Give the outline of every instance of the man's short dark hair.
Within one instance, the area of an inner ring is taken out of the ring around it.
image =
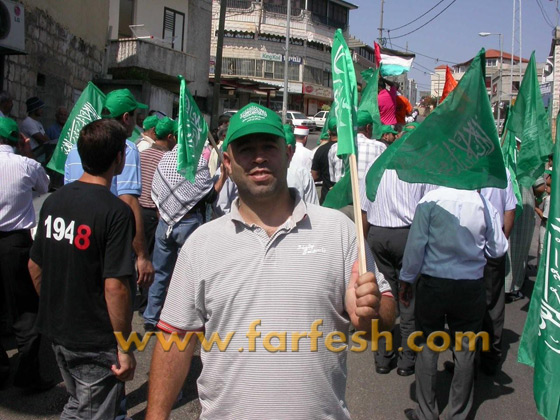
[[[100,175],[106,172],[117,157],[119,151],[124,154],[126,145],[127,132],[123,125],[116,121],[111,119],[101,119],[92,122],[81,129],[78,141],[78,150],[84,171],[92,175]]]

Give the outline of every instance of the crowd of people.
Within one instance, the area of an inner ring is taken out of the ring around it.
[[[428,335],[437,331],[489,333],[490,351],[469,350],[468,336],[447,367],[453,374],[447,417],[467,419],[473,406],[474,378],[478,366],[486,375],[495,375],[502,360],[502,334],[506,301],[520,299],[535,213],[546,223],[549,177],[546,173],[533,189],[523,189],[526,223],[514,217],[517,204],[509,171],[507,188],[469,191],[401,181],[394,170],[386,170],[379,184],[375,201],[367,199],[365,177],[375,160],[400,137],[414,131],[419,124],[406,118],[413,113],[390,80],[379,80],[380,138],[374,139],[372,114],[360,110],[357,115],[358,173],[363,232],[356,232],[351,208],[338,211],[319,206],[343,174],[344,163],[337,155],[337,127],[334,115],[327,120],[327,137],[312,151],[308,144],[309,129],[284,125],[277,113],[251,102],[229,118],[221,118],[216,133],[218,144],[203,149],[193,183],[178,173],[177,122],[155,110],[142,120],[142,134],[131,142],[139,111],[148,109],[125,88],[108,93],[101,119],[85,125],[65,164],[64,185],[46,199],[36,222],[31,192],[46,193],[50,182],[43,165],[50,152],[45,147],[60,133],[69,112],[58,107],[55,126],[45,131],[39,121],[44,104],[37,96],[27,101],[28,116],[19,127],[10,115],[9,95],[0,93],[0,173],[4,186],[0,194],[0,294],[18,344],[19,361],[13,384],[35,393],[52,388],[56,381],[40,377],[40,337],[49,337],[69,397],[61,418],[126,418],[125,382],[134,378],[136,363],[133,349],[122,347],[113,333],[131,334],[133,309],[140,310],[145,333],[177,334],[188,341],[187,349],[165,349],[157,342],[150,367],[147,419],[167,418],[187,376],[197,341],[196,332],[223,337],[235,332],[226,349],[201,352],[203,369],[197,383],[203,418],[350,418],[345,399],[347,354],[317,344],[319,336],[326,340],[335,332],[347,338],[353,329],[371,339],[372,321],[389,334],[380,339],[374,361],[377,374],[416,375],[417,408],[405,410],[408,419],[438,419],[439,413],[435,397],[438,352],[426,346],[420,354],[410,347],[408,339],[415,330],[424,333],[416,344],[425,346]],[[0,384],[10,378],[10,362],[4,349],[0,347]],[[358,234],[366,239],[366,272],[358,270]],[[402,351],[397,350],[395,321],[398,317]],[[545,192],[542,209],[535,209],[535,196]],[[33,240],[31,228],[38,226]]]

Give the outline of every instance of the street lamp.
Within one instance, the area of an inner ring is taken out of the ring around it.
[[[503,33],[498,33],[480,32],[478,35],[482,37],[486,37],[488,36],[495,35],[499,36],[500,52],[499,78],[498,104],[497,119],[497,128],[499,134],[500,132],[500,112],[502,97],[502,79],[503,57],[503,50],[502,46],[503,42]]]

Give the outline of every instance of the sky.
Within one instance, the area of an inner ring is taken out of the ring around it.
[[[387,47],[404,51],[407,45],[410,51],[417,53],[414,65],[408,76],[417,80],[419,90],[429,90],[430,76],[427,69],[433,72],[435,67],[442,64],[461,63],[471,59],[482,48],[499,50],[499,36],[479,37],[478,32],[503,33],[503,52],[512,51],[512,30],[513,0],[384,0],[383,27],[392,31],[384,31],[384,36],[387,40]],[[560,0],[521,0],[522,6],[521,39],[522,57],[529,59],[531,52],[535,51],[537,62],[545,62],[549,54],[552,40],[553,25],[558,25],[559,21],[558,4]],[[348,0],[359,8],[350,12],[350,34],[371,46],[379,35],[381,0]],[[395,38],[418,28],[441,12],[439,16],[422,28],[401,38]],[[435,6],[435,8],[416,21],[400,29],[395,29],[416,19]],[[548,18],[548,23],[543,16],[543,12]],[[432,58],[423,57],[419,53]]]

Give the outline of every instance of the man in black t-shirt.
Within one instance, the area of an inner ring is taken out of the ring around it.
[[[136,364],[134,356],[119,349],[113,332],[122,332],[125,338],[130,334],[132,314],[129,281],[134,269],[131,258],[134,229],[134,218],[130,207],[110,193],[111,179],[122,171],[125,161],[126,130],[116,121],[103,119],[90,123],[81,130],[77,148],[85,171],[79,180],[66,185],[48,198],[41,209],[36,238],[30,253],[29,269],[36,289],[40,295],[37,325],[40,332],[50,337],[60,370],[70,397],[61,416],[67,418],[89,418],[93,412],[97,418],[112,419],[119,414],[119,406],[124,396],[124,382],[133,378]]]
[[[315,182],[322,181],[322,185],[319,203],[323,203],[329,190],[336,184],[331,181],[328,156],[330,148],[335,144],[337,140],[336,119],[331,117],[328,121],[329,141],[318,148],[313,156],[311,173]]]

